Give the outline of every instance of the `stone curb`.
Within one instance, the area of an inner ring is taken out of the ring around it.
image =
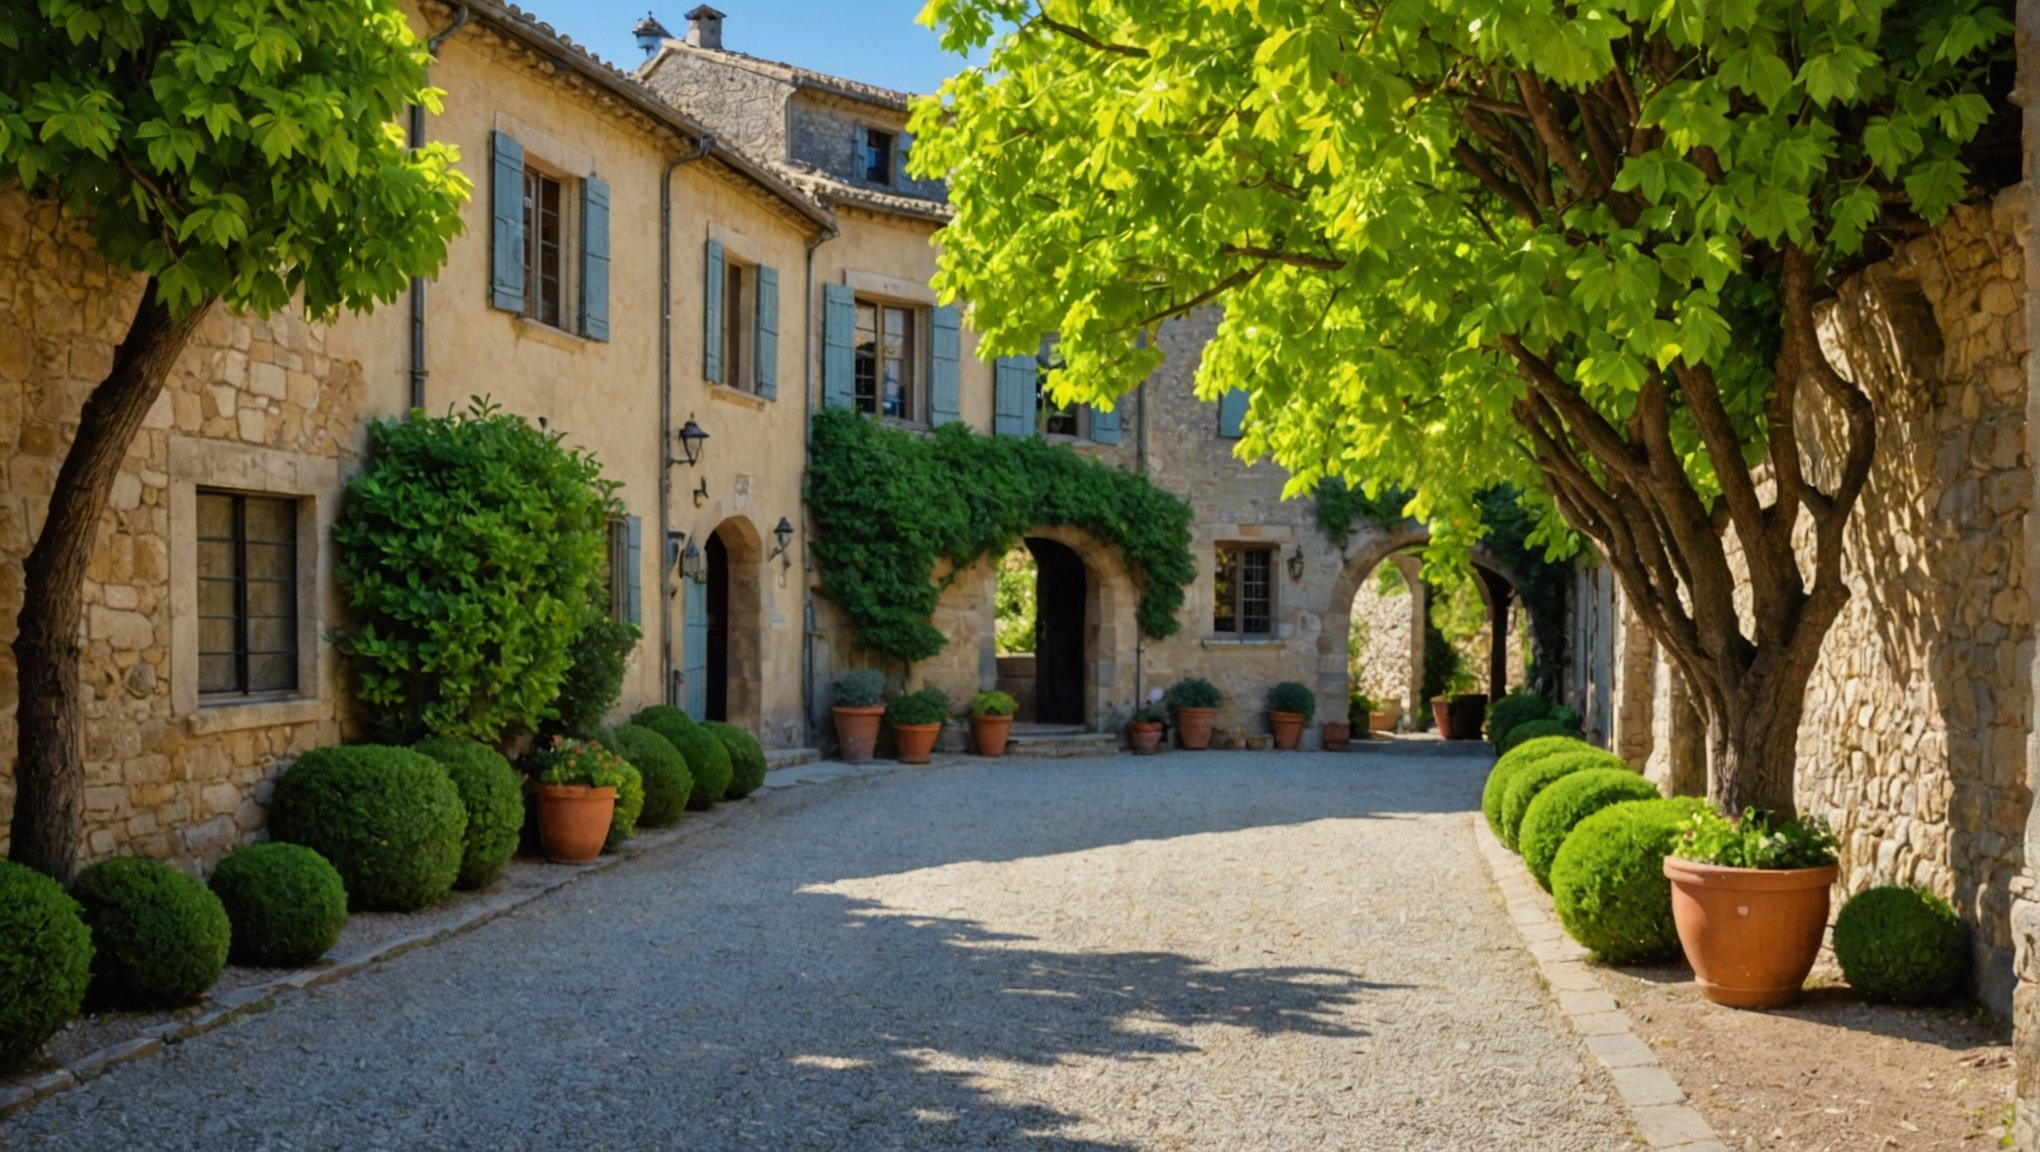
[[[1688,1102],[1688,1098],[1632,1028],[1631,1021],[1586,963],[1588,952],[1567,937],[1555,918],[1549,896],[1538,887],[1520,858],[1504,849],[1478,814],[1473,819],[1475,837],[1508,911],[1560,1009],[1595,1058],[1604,1066],[1635,1123],[1639,1137],[1649,1148],[1677,1152],[1730,1152],[1706,1120]]]
[[[660,851],[720,825],[746,809],[727,805],[689,816],[677,827],[644,833],[626,842],[620,851],[585,865],[560,868],[541,885],[477,902],[455,920],[360,952],[330,957],[314,965],[208,998],[195,1015],[157,1029],[154,1033],[119,1042],[69,1061],[63,1067],[0,1086],[0,1119],[97,1077],[122,1064],[152,1056],[174,1045],[275,1007],[283,998],[339,980],[416,949],[432,946],[472,931],[592,875],[605,872],[646,854]],[[771,772],[754,797],[785,789],[882,775],[905,767],[891,761],[868,761],[853,765],[828,762],[794,764]]]

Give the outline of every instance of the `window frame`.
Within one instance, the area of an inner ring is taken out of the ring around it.
[[[1063,366],[1060,356],[1050,347],[1037,354],[1034,426],[1037,433],[1045,438],[1062,439],[1084,439],[1088,437],[1090,406],[1081,401],[1065,407],[1054,407],[1048,393],[1048,379],[1051,373]],[[1060,419],[1068,420],[1068,431],[1055,430],[1054,423]]]
[[[854,411],[905,424],[922,425],[927,423],[927,393],[930,381],[925,349],[928,341],[929,309],[923,304],[859,292],[853,296],[851,405]],[[899,360],[901,367],[901,400],[897,414],[885,411],[884,365],[889,358],[879,351],[888,315],[896,313],[905,317],[904,344]],[[863,318],[869,308],[873,317],[871,353],[867,356]],[[866,405],[865,376],[867,358],[870,364],[870,407]]]
[[[578,316],[577,272],[580,253],[579,220],[579,180],[539,161],[527,153],[524,169],[524,194],[521,212],[524,224],[524,297],[520,318],[575,336]],[[533,193],[535,181],[541,191],[546,184],[558,189],[558,202],[555,218],[557,236],[552,253],[558,264],[555,286],[559,298],[550,302],[554,315],[546,316],[542,271],[537,265],[545,245],[534,210]]]
[[[721,302],[721,356],[722,378],[713,382],[720,387],[755,394],[757,390],[755,349],[757,320],[757,264],[732,254],[726,242],[723,249],[723,298]]]
[[[894,130],[866,124],[862,126],[858,163],[862,171],[862,178],[866,183],[890,188],[896,186],[899,161],[899,133]],[[872,173],[878,169],[874,162],[881,151],[884,176],[874,177]],[[883,141],[882,149],[876,142],[881,137]]]
[[[198,700],[206,704],[247,702],[290,698],[300,693],[303,679],[302,650],[302,573],[299,556],[303,502],[300,498],[207,485],[194,489],[198,508],[208,499],[229,501],[232,521],[228,537],[206,537],[202,510],[194,519],[194,577],[199,591],[196,659]],[[251,611],[250,592],[254,583],[281,585],[288,614],[259,616],[260,621],[283,621],[288,647],[256,652],[251,634],[258,617]],[[253,540],[249,533],[248,505],[257,501],[278,506],[288,517],[280,539]],[[283,576],[253,576],[249,564],[250,546],[283,549]],[[288,683],[256,685],[252,668],[256,657],[281,657],[288,663]],[[222,582],[229,584],[233,607],[225,617],[203,614],[205,584]],[[225,688],[207,688],[204,680],[206,660],[226,656],[233,660],[233,686]],[[206,621],[229,620],[234,636],[227,650],[206,648]],[[223,576],[205,569],[207,544],[227,544],[231,551],[231,572]]]
[[[1217,636],[1248,640],[1275,639],[1279,600],[1278,559],[1279,547],[1273,544],[1239,541],[1223,541],[1214,545],[1212,633]],[[1260,598],[1263,627],[1257,630],[1246,627],[1250,622],[1246,557],[1260,556],[1265,563],[1264,586]]]

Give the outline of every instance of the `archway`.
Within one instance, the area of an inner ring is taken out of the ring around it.
[[[1082,558],[1069,546],[1042,537],[1030,537],[1024,541],[1036,564],[1035,629],[1035,718],[1039,723],[1080,725],[1087,722],[1086,685],[1089,662],[1087,615],[1087,568]]]
[[[722,721],[753,729],[759,725],[764,693],[762,667],[764,615],[761,575],[763,557],[756,528],[743,518],[733,517],[718,525],[704,545],[702,690],[697,700],[701,719]]]
[[[1135,620],[1136,590],[1119,552],[1081,529],[1044,525],[1030,531],[1004,556],[990,566],[995,583],[988,596],[994,641],[983,650],[988,661],[995,658],[994,684],[1017,698],[1022,722],[1096,729],[1120,703],[1136,695],[1137,661],[1124,658],[1140,645]]]

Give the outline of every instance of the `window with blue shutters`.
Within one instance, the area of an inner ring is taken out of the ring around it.
[[[705,321],[704,340],[704,379],[718,383],[725,383],[725,317],[727,309],[726,290],[726,260],[723,244],[709,239],[706,250],[704,304]]]
[[[937,426],[961,419],[960,384],[960,367],[962,350],[960,310],[952,306],[938,306],[932,310],[929,403],[929,422]]]
[[[611,519],[609,526],[607,557],[610,609],[611,619],[643,627],[642,576],[642,518],[637,516],[619,516]]]
[[[824,288],[823,345],[823,400],[825,405],[848,408],[853,406],[855,398],[856,350],[856,302],[854,293],[847,285],[827,284]]]
[[[1035,433],[1035,413],[1040,384],[1040,367],[1036,356],[1021,355],[1001,358],[994,363],[994,434],[1002,436],[1025,436]]]
[[[493,307],[521,315],[525,307],[525,165],[523,148],[519,142],[505,133],[497,132],[492,135],[491,229],[492,261],[491,290]]]
[[[1242,437],[1244,420],[1248,410],[1248,392],[1242,389],[1230,389],[1220,397],[1218,435],[1223,438],[1236,439]]]
[[[589,339],[605,341],[609,339],[610,260],[610,192],[606,183],[590,175],[582,181],[582,236],[580,302],[580,334]]]
[[[1099,406],[1091,406],[1089,410],[1089,433],[1092,440],[1099,443],[1112,444],[1120,443],[1122,438],[1122,422],[1121,409],[1116,407],[1109,411]],[[1128,393],[1120,398],[1120,404],[1124,405],[1132,400],[1133,393]]]
[[[765,399],[776,399],[779,331],[779,292],[778,275],[775,269],[761,266],[754,269],[756,289],[754,337],[754,384],[757,395]]]

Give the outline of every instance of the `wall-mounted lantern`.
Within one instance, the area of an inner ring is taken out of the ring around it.
[[[1304,576],[1306,562],[1301,547],[1292,551],[1287,561],[1288,571],[1293,581],[1301,582]]]
[[[793,563],[789,554],[791,541],[795,531],[788,518],[782,517],[773,532],[777,544],[768,554],[767,560],[783,557],[783,567],[790,568]]]
[[[681,449],[681,457],[674,462],[683,462],[691,468],[699,463],[709,434],[697,424],[691,414],[689,418],[677,434]]]

